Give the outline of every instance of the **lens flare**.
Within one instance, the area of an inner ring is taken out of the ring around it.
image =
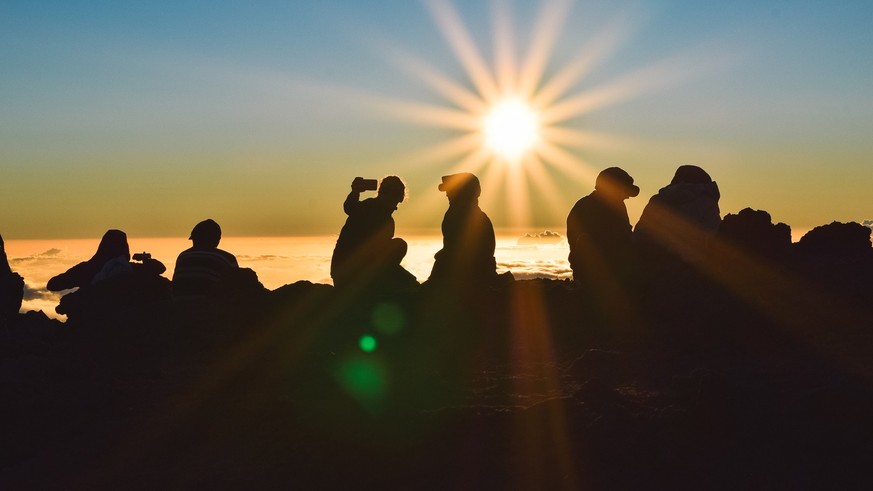
[[[539,140],[540,136],[540,127],[538,114],[527,104],[518,98],[510,98],[497,102],[483,120],[483,133],[486,145],[497,155],[513,162],[518,162],[526,153],[530,151]]]

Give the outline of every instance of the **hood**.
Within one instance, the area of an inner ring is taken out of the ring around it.
[[[673,205],[677,205],[701,199],[707,199],[717,201],[720,199],[720,193],[716,181],[712,181],[707,183],[686,183],[682,182],[669,185],[659,190],[657,196],[659,200],[665,203]]]

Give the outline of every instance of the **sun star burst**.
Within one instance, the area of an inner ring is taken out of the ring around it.
[[[676,62],[655,64],[608,83],[580,90],[579,84],[597,63],[608,57],[630,34],[629,26],[622,20],[605,23],[603,29],[580,47],[578,57],[558,66],[550,66],[550,58],[574,0],[542,0],[524,56],[516,56],[513,25],[507,2],[495,0],[493,22],[494,60],[485,59],[451,0],[425,0],[424,5],[466,75],[466,80],[453,79],[439,69],[396,44],[381,45],[381,51],[402,69],[445,100],[440,105],[386,98],[372,99],[378,109],[411,122],[448,129],[458,134],[403,159],[405,163],[445,165],[449,161],[454,161],[450,168],[439,169],[443,173],[466,172],[481,173],[484,200],[489,201],[501,195],[505,197],[505,223],[513,227],[533,225],[533,207],[547,207],[550,223],[538,224],[552,226],[562,222],[567,210],[567,183],[574,182],[583,190],[594,183],[598,168],[583,160],[582,152],[614,149],[625,141],[622,137],[579,129],[578,117],[672,82],[691,72],[691,65]],[[435,202],[421,201],[414,206],[429,210]]]
[[[483,119],[483,134],[486,146],[498,156],[517,164],[526,153],[531,150],[540,138],[540,128],[539,117],[532,107],[519,98],[508,98],[495,103],[490,111]]]

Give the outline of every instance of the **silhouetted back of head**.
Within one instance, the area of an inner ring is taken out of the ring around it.
[[[481,194],[481,186],[479,180],[474,174],[468,173],[459,173],[441,177],[442,181],[438,188],[441,191],[446,192],[450,202],[456,202],[460,203],[471,202],[475,202]]]
[[[100,263],[104,263],[109,260],[120,256],[124,256],[130,259],[130,253],[126,235],[123,231],[111,229],[107,231],[102,238],[97,250],[91,260]]]
[[[634,197],[639,194],[640,188],[634,184],[634,180],[627,172],[620,168],[616,167],[610,167],[600,172],[595,183],[595,189],[600,192],[623,199],[629,197]]]
[[[199,222],[192,230],[189,240],[192,240],[194,247],[211,248],[217,248],[221,238],[221,230],[219,225],[213,219],[206,219],[206,220]]]
[[[378,196],[383,197],[393,202],[399,203],[404,201],[406,197],[406,185],[399,176],[390,175],[383,178],[380,183],[378,191]]]
[[[712,180],[708,173],[698,166],[692,165],[681,165],[677,170],[670,184],[684,183],[693,184],[706,184],[712,182]]]

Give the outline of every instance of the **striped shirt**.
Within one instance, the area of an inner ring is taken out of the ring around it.
[[[179,254],[175,267],[172,282],[174,296],[208,295],[214,293],[219,284],[234,270],[239,268],[236,257],[228,252],[218,249],[199,249],[191,248]]]

